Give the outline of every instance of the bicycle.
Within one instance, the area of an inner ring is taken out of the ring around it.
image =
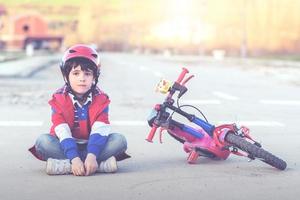
[[[190,72],[184,67],[177,80],[172,84],[169,80],[162,79],[157,86],[157,90],[167,96],[162,104],[156,104],[152,110],[147,120],[150,127],[152,127],[146,139],[149,142],[153,142],[153,138],[158,128],[160,128],[160,134],[159,139],[162,144],[162,134],[165,130],[174,138],[183,144],[184,151],[189,154],[187,158],[188,163],[195,164],[199,156],[207,157],[209,158],[226,160],[231,153],[240,156],[245,156],[251,160],[258,159],[280,170],[284,170],[287,166],[286,162],[269,152],[263,149],[261,144],[257,142],[251,137],[249,128],[243,126],[239,127],[235,124],[224,124],[216,126],[210,124],[203,113],[197,107],[190,105],[180,105],[179,100],[188,90],[185,84],[195,75],[191,75],[184,80],[185,76]],[[173,114],[176,113],[184,117],[193,124],[197,126],[195,127],[182,123],[173,119]],[[191,107],[197,110],[201,114],[204,119],[202,119],[193,114],[183,111],[181,107]],[[173,96],[178,91],[176,106]]]

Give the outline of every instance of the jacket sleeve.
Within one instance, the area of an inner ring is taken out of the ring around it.
[[[64,118],[61,113],[57,112],[52,106],[52,118],[53,128],[56,135],[59,139],[60,143],[60,145],[63,151],[65,156],[70,160],[71,160],[76,157],[79,157],[77,146],[76,142],[72,136],[72,133],[69,126],[66,122]]]
[[[103,150],[107,141],[108,136],[110,132],[110,126],[108,116],[109,107],[107,106],[99,115],[96,120],[92,126],[87,148],[88,152],[94,154],[97,158],[99,155]]]

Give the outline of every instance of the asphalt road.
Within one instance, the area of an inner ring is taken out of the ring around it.
[[[235,200],[296,199],[299,195],[300,175],[299,171],[300,155],[299,115],[300,111],[299,75],[300,69],[288,69],[258,66],[249,64],[234,64],[183,57],[179,59],[159,56],[149,56],[102,53],[102,74],[99,82],[102,89],[108,93],[112,101],[110,111],[113,132],[119,132],[125,135],[128,141],[128,151],[132,158],[119,163],[119,172],[114,174],[98,174],[88,177],[76,177],[71,175],[57,176],[48,176],[45,172],[45,163],[37,160],[26,151],[39,134],[48,132],[50,125],[50,109],[47,102],[52,92],[63,84],[58,65],[52,65],[36,73],[29,78],[0,78],[0,99],[1,110],[0,121],[1,136],[0,145],[0,199],[22,199],[26,200],[41,199],[45,200],[62,199],[205,199]],[[172,80],[176,79],[183,66],[188,68],[195,76],[187,85],[190,91],[181,99],[182,103],[190,103],[199,107],[211,123],[216,124],[231,122],[247,125],[251,130],[252,135],[268,150],[287,161],[289,167],[284,171],[279,171],[259,161],[248,162],[245,158],[233,156],[224,161],[217,161],[201,157],[195,165],[186,164],[186,155],[180,144],[167,135],[163,135],[164,144],[159,144],[157,136],[152,144],[145,141],[149,128],[146,124],[146,118],[153,105],[163,100],[163,95],[154,92],[154,88],[161,77]]]

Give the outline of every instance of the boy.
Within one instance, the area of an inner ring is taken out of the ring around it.
[[[46,172],[51,175],[72,173],[77,176],[86,176],[94,174],[96,172],[117,172],[117,166],[116,160],[122,160],[130,157],[125,152],[127,148],[127,143],[125,137],[116,133],[110,133],[110,128],[108,116],[109,105],[110,101],[107,95],[100,90],[97,86],[98,78],[100,74],[100,65],[98,53],[93,49],[86,45],[79,44],[71,47],[64,54],[60,67],[65,83],[65,85],[54,93],[52,98],[49,102],[52,110],[52,126],[49,134],[44,134],[39,137],[33,147],[29,149],[38,159],[47,161]]]

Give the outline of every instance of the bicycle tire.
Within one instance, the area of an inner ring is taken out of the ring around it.
[[[247,141],[241,137],[233,133],[228,133],[225,138],[226,141],[231,144],[235,146],[245,152],[246,152],[252,156],[259,159],[264,162],[280,170],[284,170],[287,166],[286,162],[269,152],[258,146]]]

